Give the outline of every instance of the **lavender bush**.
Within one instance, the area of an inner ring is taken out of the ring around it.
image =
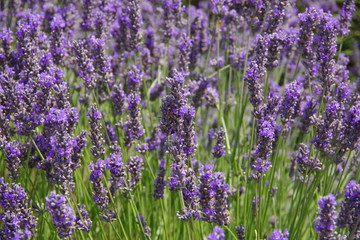
[[[9,0],[0,2],[0,206],[0,239],[209,239],[213,240],[236,239],[241,240],[360,239],[360,73],[359,22],[356,1],[314,0],[219,0],[199,1],[163,0],[137,0],[27,1]]]

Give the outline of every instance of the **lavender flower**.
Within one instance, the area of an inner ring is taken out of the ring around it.
[[[26,159],[27,149],[27,148],[26,144],[22,143],[17,140],[17,141],[8,142],[5,146],[5,150],[6,156],[5,161],[8,162],[6,166],[9,172],[10,177],[14,180],[19,176],[20,166]]]
[[[287,0],[281,0],[279,1],[274,1],[266,16],[266,20],[264,23],[264,32],[268,33],[272,33],[279,29],[283,23],[286,13],[286,7],[289,6],[291,1]]]
[[[181,142],[177,141],[172,141],[171,143],[170,141],[169,151],[172,155],[174,164],[171,165],[172,169],[171,175],[170,176],[168,185],[171,191],[175,191],[180,190],[185,187],[186,179],[186,175],[188,170],[187,161],[187,157],[183,150],[182,145],[181,147]]]
[[[236,232],[237,240],[245,240],[245,229],[243,225],[238,225],[240,226],[235,227]]]
[[[183,34],[179,41],[178,48],[180,53],[179,62],[179,66],[178,68],[181,73],[185,76],[187,76],[189,73],[188,68],[189,70],[190,56],[190,52],[192,43],[190,38],[187,37],[186,34]]]
[[[163,83],[159,83],[155,84],[153,88],[151,88],[150,95],[150,100],[153,101],[154,101],[158,98],[162,96],[165,88],[165,83],[161,82]]]
[[[3,223],[4,229],[0,229],[0,237],[4,239],[29,239],[33,236],[35,236],[36,231],[37,219],[32,216],[31,208],[28,205],[28,198],[26,193],[23,188],[19,185],[14,183],[11,185],[4,183],[4,179],[0,177],[0,204],[3,210],[0,219]]]
[[[93,156],[97,158],[101,157],[104,153],[104,140],[102,136],[101,131],[102,126],[100,122],[100,120],[102,116],[99,110],[97,109],[96,104],[92,104],[89,109],[87,115],[89,118],[90,129],[91,129],[90,133],[90,137],[92,144],[91,152]]]
[[[78,73],[79,75],[84,81],[85,86],[90,89],[94,88],[97,82],[94,65],[93,61],[90,57],[90,54],[87,49],[84,41],[79,40],[74,42],[73,43],[72,49],[73,49],[78,67]]]
[[[94,21],[93,17],[91,17],[95,14],[93,14],[96,7],[96,2],[92,0],[83,0],[82,3],[83,1],[82,22],[80,23],[80,27],[85,31],[89,31],[93,29]]]
[[[250,166],[253,170],[251,174],[253,179],[259,180],[271,166],[271,162],[268,161],[273,149],[273,145],[275,141],[275,121],[268,116],[264,116],[259,122],[258,131],[258,141],[257,146],[253,154],[252,158],[252,162]]]
[[[111,95],[112,99],[113,107],[114,105],[114,113],[115,115],[119,115],[121,116],[124,110],[124,104],[126,97],[125,93],[119,85],[115,85],[113,89],[113,91]]]
[[[142,18],[141,18],[139,2],[138,0],[129,0],[127,9],[129,20],[128,26],[130,30],[130,46],[132,50],[137,50],[138,47],[140,43],[142,36],[141,28],[142,22]]]
[[[97,76],[96,76],[98,84],[99,83],[105,83],[103,84],[109,83],[111,79],[112,80],[113,76],[112,75],[110,61],[109,57],[106,56],[105,51],[105,40],[101,38],[97,38],[93,36],[92,35],[88,42],[89,46],[91,49],[93,63]]]
[[[335,62],[334,58],[336,53],[337,48],[336,41],[337,32],[336,31],[337,22],[331,16],[325,15],[320,19],[319,30],[319,34],[317,56],[319,63],[320,61],[319,72],[319,80],[323,86],[323,90],[325,95],[326,96],[330,90],[330,86],[334,83],[335,71]]]
[[[223,128],[220,128],[218,132],[216,134],[216,143],[212,153],[214,157],[219,158],[226,155],[225,150],[225,133]]]
[[[300,81],[294,80],[296,81],[289,83],[285,89],[285,93],[280,109],[281,120],[284,125],[284,131],[289,131],[291,125],[298,114],[300,109],[300,100],[301,92],[300,90],[302,86],[301,85]]]
[[[58,234],[60,238],[70,238],[73,234],[75,230],[76,226],[76,218],[74,212],[70,206],[67,202],[65,196],[61,195],[55,195],[57,194],[53,191],[52,191],[49,196],[46,197],[46,204],[50,214],[52,215],[54,225],[58,230]]]
[[[127,83],[128,91],[129,93],[134,92],[138,92],[140,88],[142,82],[142,78],[143,74],[140,70],[140,67],[136,65],[133,65],[129,71],[127,75]]]
[[[141,213],[138,216],[139,221],[140,219],[140,223],[142,227],[145,235],[147,239],[151,239],[151,229],[146,222],[142,214]],[[137,222],[138,223],[139,225],[139,222]]]
[[[225,178],[223,173],[217,172],[216,172],[214,176],[213,187],[215,201],[214,199],[214,218],[213,220],[216,224],[221,225],[228,225],[230,220],[229,216],[228,197],[229,186],[225,183]]]
[[[349,232],[348,239],[353,240],[360,238],[360,226],[359,222],[360,216],[359,208],[360,202],[360,185],[355,182],[357,181],[350,181],[346,187],[344,194],[345,198],[341,204],[341,207],[337,223],[338,227],[343,228],[348,228]]]
[[[76,219],[76,228],[82,231],[89,232],[92,226],[92,222],[86,209],[86,206],[81,204],[78,204],[79,214]]]
[[[107,134],[107,137],[105,136],[106,143],[109,145],[116,145],[118,141],[116,134],[116,132],[114,128],[109,121],[105,121],[105,125]]]
[[[217,226],[215,226],[212,233],[208,235],[207,239],[210,240],[225,240],[225,235],[224,231],[221,227]]]
[[[17,49],[17,64],[23,78],[28,79],[33,79],[39,72],[39,54],[38,56],[39,48],[39,26],[41,22],[42,18],[40,14],[34,13],[29,10],[17,23],[17,29],[16,33],[17,43],[16,47]]]
[[[125,132],[125,144],[127,148],[131,147],[135,139],[139,139],[143,136],[144,132],[144,129],[141,122],[140,110],[139,106],[141,99],[139,94],[134,93],[130,93],[127,97],[128,108],[129,114],[128,119],[124,125],[123,128]]]
[[[11,59],[11,43],[13,39],[11,30],[5,28],[0,31],[1,48],[0,57],[0,62],[2,67],[9,64],[9,63]]]
[[[334,100],[329,102],[326,108],[325,112],[325,116],[321,119],[313,118],[313,122],[318,128],[317,133],[313,142],[316,148],[328,155],[331,155],[335,153],[336,146],[339,139],[337,139],[338,135],[343,129],[343,110],[342,104]]]
[[[50,51],[52,55],[54,63],[58,65],[59,64],[61,64],[66,53],[66,51],[64,47],[65,39],[65,34],[64,32],[66,27],[66,23],[61,14],[55,14],[50,24],[51,32],[51,47]]]
[[[345,0],[339,14],[339,31],[341,36],[347,36],[349,33],[349,28],[353,13],[356,11],[354,0]]]
[[[189,220],[192,216],[195,220],[200,218],[200,213],[198,209],[199,206],[198,189],[197,183],[195,182],[196,178],[195,173],[191,168],[188,168],[186,173],[186,177],[184,180],[184,188],[181,190],[185,208],[181,210],[183,211],[177,213],[178,217],[182,220]]]
[[[165,97],[162,101],[161,109],[162,115],[160,122],[160,126],[162,133],[168,136],[173,133],[177,133],[177,126],[179,126],[179,122],[181,118],[181,110],[186,104],[186,100],[187,92],[185,89],[185,81],[184,77],[182,73],[175,70],[172,78],[167,79],[170,85],[171,93]]]
[[[166,138],[166,136],[162,133],[161,132],[160,128],[157,124],[153,129],[151,133],[151,137],[146,139],[146,143],[148,147],[148,150],[155,150],[157,149],[162,150],[160,149],[159,149],[164,142],[165,142]]]
[[[290,235],[287,229],[286,229],[283,234],[282,231],[278,229],[277,229],[270,235],[269,240],[288,240],[288,238]]]
[[[299,149],[292,157],[292,161],[294,164],[296,163],[298,167],[297,170],[300,175],[299,177],[301,181],[305,179],[303,178],[305,173],[308,174],[312,171],[317,171],[322,170],[322,164],[319,159],[315,158],[310,158],[310,152],[308,146],[302,143],[301,143],[299,147]]]
[[[319,239],[322,240],[333,239],[335,235],[335,231],[336,227],[335,222],[336,224],[337,216],[335,210],[336,204],[337,206],[335,197],[331,194],[328,195],[324,197],[320,197],[320,199],[318,203],[319,205],[319,210],[317,219],[315,221],[314,226],[315,224],[316,231],[319,235]]]
[[[95,164],[93,163],[90,164],[89,167],[91,171],[90,180],[92,182],[93,194],[93,198],[100,211],[100,216],[103,220],[108,222],[116,220],[115,219],[116,213],[112,210],[107,209],[109,204],[109,198],[107,189],[104,186],[102,182],[102,178],[104,173],[105,168],[105,164],[103,160],[98,160]]]
[[[144,161],[142,157],[140,156],[134,156],[129,158],[131,159],[127,162],[126,167],[128,171],[131,175],[131,185],[134,186],[140,181],[144,167]]]
[[[262,103],[264,98],[263,95],[263,87],[261,81],[262,74],[263,74],[257,62],[253,60],[252,62],[251,60],[249,67],[246,72],[245,80],[247,83],[249,91],[251,104],[253,105],[255,110],[259,108]]]
[[[113,147],[112,152],[109,158],[104,159],[107,169],[109,169],[111,174],[110,182],[111,186],[110,185],[110,190],[113,195],[120,189],[125,187],[126,175],[124,164],[122,160],[122,153],[120,147],[117,146]]]
[[[164,189],[166,184],[165,177],[166,171],[165,164],[165,160],[163,159],[161,159],[157,177],[154,181],[155,189],[153,194],[155,199],[159,199],[163,197],[164,195]]]
[[[301,112],[300,117],[301,115],[300,122],[300,130],[303,132],[308,132],[311,124],[311,117],[315,114],[317,110],[316,108],[318,104],[318,102],[313,98],[309,96],[307,96],[303,102],[304,106],[301,108]]]
[[[211,222],[214,214],[214,194],[215,194],[212,186],[213,176],[212,170],[215,166],[208,164],[201,166],[200,171],[199,169],[200,175],[200,179],[199,177],[200,182],[199,187],[199,200],[203,217],[202,216],[202,220],[209,222]]]
[[[179,113],[181,118],[180,122],[179,131],[178,135],[180,135],[181,144],[183,148],[183,150],[188,156],[193,155],[196,149],[196,136],[194,128],[194,123],[193,119],[195,116],[195,109],[191,107],[185,106],[181,108]]]

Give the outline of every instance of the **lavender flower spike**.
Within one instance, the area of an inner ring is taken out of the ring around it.
[[[336,224],[335,226],[337,216],[336,215],[335,209],[336,205],[336,201],[335,197],[331,194],[328,195],[324,197],[320,197],[320,199],[318,203],[319,205],[319,210],[317,219],[315,220],[315,224],[314,224],[320,240],[329,240],[334,239]]]
[[[109,198],[107,189],[104,186],[102,182],[103,173],[105,169],[105,164],[103,160],[98,160],[95,164],[93,163],[90,164],[89,167],[91,171],[90,180],[92,182],[93,194],[93,198],[100,211],[100,216],[103,220],[108,222],[113,221],[115,220],[115,216],[116,216],[115,212],[112,210],[108,210],[107,208],[109,204]]]
[[[208,240],[225,240],[225,235],[224,231],[221,227],[217,226],[215,226],[212,233],[208,235]]]
[[[140,224],[141,224],[145,235],[147,239],[151,239],[151,228],[149,227],[142,214],[141,213],[138,215],[138,219],[141,221],[137,223]]]
[[[213,165],[207,164],[203,166],[199,169],[200,174],[199,197],[200,198],[199,203],[200,201],[201,210],[203,215],[202,220],[209,222],[212,222],[212,220],[214,213],[214,195],[215,195],[214,191],[212,187],[213,175],[212,171],[214,167]]]
[[[131,159],[127,162],[126,166],[131,175],[131,185],[133,186],[137,184],[140,180],[142,175],[142,171],[144,170],[144,161],[142,157],[140,156],[134,156],[132,157],[129,158]]]
[[[2,211],[0,219],[3,223],[4,229],[0,229],[0,239],[30,239],[35,235],[36,231],[37,219],[33,217],[30,209],[28,206],[28,198],[26,193],[23,188],[19,185],[14,183],[11,185],[4,183],[4,178],[0,178],[0,205],[3,211]]]
[[[269,240],[288,240],[288,238],[290,235],[287,229],[286,229],[283,234],[282,231],[277,229],[270,235]]]
[[[46,204],[49,211],[53,218],[53,222],[56,227],[58,230],[58,234],[60,238],[71,238],[75,230],[76,224],[76,218],[74,214],[74,212],[70,206],[67,202],[65,196],[61,195],[57,195],[54,191],[50,193],[50,194],[46,199]]]
[[[91,141],[93,145],[91,149],[91,153],[92,153],[94,157],[98,158],[102,156],[104,153],[104,140],[101,133],[101,129],[102,125],[100,124],[101,114],[99,110],[97,109],[96,104],[92,104],[87,114],[88,118],[89,116],[90,129],[91,127],[90,135]]]
[[[223,128],[220,128],[216,135],[216,139],[217,138],[215,146],[212,153],[214,157],[219,158],[226,155],[225,150],[225,143],[224,145],[225,139],[225,132]]]
[[[86,87],[90,89],[94,88],[96,84],[97,80],[96,79],[95,69],[93,61],[90,57],[90,53],[88,51],[85,46],[85,41],[83,41],[79,40],[74,42],[72,47],[74,51],[78,68],[78,72],[79,76],[83,79]]]
[[[357,181],[350,181],[345,190],[344,195],[345,199],[341,204],[341,209],[339,215],[338,221],[337,223],[338,227],[343,228],[347,227],[349,230],[349,234],[348,239],[351,240],[360,239],[360,207],[359,209],[360,203],[360,185],[355,182]]]
[[[154,181],[155,189],[153,194],[155,199],[159,199],[163,197],[164,195],[164,190],[166,183],[164,179],[165,177],[166,171],[165,164],[165,160],[163,159],[161,159],[157,177]]]
[[[349,33],[349,28],[353,13],[356,11],[354,0],[345,0],[339,14],[339,27],[340,35],[343,36],[347,36]]]
[[[125,132],[125,144],[127,148],[131,147],[135,139],[139,139],[142,137],[144,133],[144,129],[141,122],[141,114],[139,105],[141,100],[140,95],[132,92],[128,95],[127,99],[128,107],[129,114],[128,119],[124,125],[123,128]]]
[[[230,220],[229,215],[230,215],[228,207],[228,193],[229,189],[228,184],[225,183],[225,178],[223,173],[219,172],[218,171],[215,175],[213,183],[213,190],[215,194],[215,198],[214,205],[215,207],[214,222],[219,225],[228,225]]]
[[[237,240],[245,240],[245,227],[242,225],[238,225],[240,226],[235,227],[236,232]]]

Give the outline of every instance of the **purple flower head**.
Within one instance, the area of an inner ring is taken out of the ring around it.
[[[186,108],[184,108],[187,100],[186,97],[188,93],[185,89],[185,79],[182,73],[175,70],[172,78],[167,78],[171,90],[170,94],[165,97],[162,101],[161,109],[162,115],[160,122],[160,126],[162,133],[168,136],[174,133],[178,133],[178,127],[180,124],[182,117],[181,115],[184,115]]]
[[[287,229],[286,229],[283,234],[282,231],[278,229],[277,229],[270,235],[269,240],[288,240],[288,238],[290,235]]]
[[[335,197],[331,194],[328,195],[324,197],[320,197],[320,199],[318,203],[319,207],[318,217],[316,219],[314,224],[317,232],[319,236],[319,239],[323,240],[327,239],[331,239],[334,237],[336,226],[335,224],[337,219],[337,215],[335,210],[336,204],[337,206]]]
[[[322,164],[319,159],[315,158],[310,158],[310,151],[307,145],[301,143],[299,147],[299,150],[292,156],[292,160],[293,164],[297,163],[297,170],[300,175],[299,177],[301,181],[302,179],[303,181],[303,174],[308,173],[311,171],[317,171],[322,170]],[[291,176],[293,173],[292,171]]]
[[[217,226],[215,226],[212,233],[208,235],[207,239],[210,240],[225,240],[225,235],[224,231],[221,227]]]
[[[344,126],[343,122],[344,116],[344,112],[343,114],[344,109],[343,104],[335,100],[333,100],[328,102],[323,119],[319,119],[315,118],[313,120],[315,124],[318,128],[317,133],[313,141],[315,145],[319,150],[328,155],[334,154],[335,150],[340,138],[339,134],[343,131]]]
[[[188,168],[186,172],[186,175],[184,181],[184,187],[181,189],[184,203],[184,207],[181,212],[178,212],[177,215],[181,220],[185,220],[186,221],[192,218],[197,220],[200,219],[200,212],[198,209],[199,201],[199,197],[198,186],[196,180],[195,172],[190,168]]]
[[[140,71],[140,67],[137,65],[133,65],[129,71],[127,75],[127,82],[128,90],[129,92],[134,91],[138,92],[140,88],[142,82],[143,72]]]
[[[202,212],[203,217],[201,218],[205,221],[210,222],[212,221],[212,217],[214,214],[214,194],[215,194],[212,186],[213,176],[213,170],[214,166],[209,164],[208,164],[201,166],[199,170],[200,176],[199,181],[200,179],[199,192],[200,204]]]
[[[282,123],[285,125],[284,129],[288,130],[291,126],[292,123],[297,116],[299,112],[300,108],[301,92],[302,85],[300,81],[296,80],[287,85],[285,89],[285,94],[280,108],[280,112]]]
[[[124,103],[126,98],[126,94],[125,93],[119,85],[115,85],[111,94],[112,99],[112,103],[114,107],[114,114],[117,115],[122,115],[122,114],[124,111]]]
[[[122,153],[120,147],[116,147],[113,149],[113,153],[111,153],[110,157],[105,159],[106,168],[109,169],[111,174],[110,183],[111,184],[110,189],[111,193],[114,194],[125,185],[125,181],[126,176],[124,162],[123,164],[122,157]]]
[[[93,199],[100,211],[100,216],[103,220],[108,222],[110,221],[114,221],[116,215],[114,211],[107,209],[107,208],[109,204],[109,199],[108,192],[105,186],[103,185],[102,180],[105,168],[105,164],[104,160],[98,160],[95,164],[93,163],[90,164],[89,167],[91,171],[90,178],[91,184],[92,182],[93,194]]]
[[[104,153],[104,140],[102,136],[101,131],[102,126],[100,122],[100,120],[102,116],[96,105],[97,104],[92,104],[89,109],[87,116],[89,117],[90,131],[90,137],[93,147],[92,145],[91,151],[92,155],[97,158],[102,156]]]
[[[249,67],[246,72],[245,81],[247,82],[250,96],[250,101],[252,105],[253,105],[255,109],[259,107],[262,103],[264,98],[263,95],[263,88],[261,80],[262,76],[263,73],[258,64],[254,59],[252,62],[251,60]]]
[[[0,204],[3,210],[0,217],[4,228],[0,230],[1,236],[5,239],[29,239],[35,235],[37,223],[37,219],[32,216],[31,208],[28,205],[28,198],[26,193],[23,188],[19,185],[14,183],[10,185],[4,183],[4,179],[0,177]]]
[[[76,228],[82,231],[89,232],[92,226],[92,222],[86,209],[86,206],[81,204],[78,204],[79,214],[76,219]]]
[[[165,160],[163,159],[161,159],[157,177],[154,181],[155,189],[153,194],[155,199],[159,199],[163,197],[164,195],[164,189],[166,184],[167,184],[165,180],[166,169],[165,166]]]
[[[275,141],[275,136],[276,132],[275,125],[275,121],[267,116],[265,116],[259,121],[258,132],[258,142],[255,150],[253,153],[251,167],[254,171],[252,171],[252,177],[256,180],[260,179],[264,174],[271,166],[271,164],[268,160],[272,152],[273,148],[273,144]]]
[[[214,217],[213,222],[219,225],[225,225],[229,224],[230,218],[229,208],[228,203],[228,196],[229,188],[228,184],[225,183],[225,180],[224,173],[218,172],[217,171],[214,175],[214,179],[212,183],[212,187],[214,192]]]
[[[105,124],[106,129],[107,133],[107,137],[105,136],[104,135],[107,144],[110,145],[116,145],[118,141],[116,134],[116,132],[114,128],[109,121],[106,121]]]
[[[317,110],[316,108],[318,105],[318,101],[316,101],[313,97],[307,96],[306,96],[302,103],[301,112],[300,117],[301,115],[300,123],[300,127],[301,131],[306,132],[308,132],[309,128],[312,123],[311,122],[311,117],[315,114]]]
[[[178,48],[180,53],[179,62],[179,66],[178,68],[181,73],[185,76],[188,76],[189,72],[188,70],[189,68],[190,58],[190,54],[192,43],[191,39],[186,36],[186,34],[183,34],[180,39],[178,44]]]
[[[350,181],[346,187],[344,194],[344,198],[345,198],[341,204],[340,212],[338,217],[337,226],[341,228],[348,228],[350,234],[353,238],[348,239],[354,240],[360,238],[360,227],[359,223],[360,215],[360,186],[356,181]]]
[[[49,196],[46,197],[46,205],[49,211],[49,212],[52,216],[54,225],[58,230],[58,234],[60,238],[68,238],[72,236],[76,227],[76,218],[74,212],[70,206],[67,202],[65,196],[61,195],[55,195],[57,194],[53,191],[52,191]]]
[[[246,231],[244,226],[242,225],[240,225],[236,227],[235,228],[237,239],[238,240],[245,240],[245,233]]]
[[[349,33],[349,27],[352,20],[353,14],[356,10],[354,0],[345,0],[340,11],[339,16],[339,31],[341,36],[347,36]]]
[[[6,143],[4,151],[5,151],[6,155],[5,161],[8,162],[6,166],[9,172],[11,179],[15,180],[19,175],[20,169],[20,165],[26,160],[27,150],[27,145],[17,140],[15,141],[11,141],[7,143]]]
[[[141,221],[136,223],[141,224],[142,228],[147,239],[151,239],[151,228],[149,227],[142,214],[141,213],[138,215],[138,219]]]
[[[131,159],[127,162],[126,167],[128,171],[131,175],[131,184],[134,186],[140,181],[144,167],[144,159],[140,156],[134,156],[129,158]]]
[[[212,153],[214,157],[219,158],[226,155],[225,148],[225,132],[223,128],[220,128],[216,135],[216,143]]]
[[[92,59],[90,58],[90,54],[86,47],[86,42],[84,41],[78,40],[80,41],[74,41],[72,45],[72,49],[73,49],[78,67],[78,72],[79,76],[83,79],[86,87],[90,89],[94,88],[96,85],[97,81],[95,71],[94,63]]]
[[[129,112],[128,119],[125,123],[123,127],[123,128],[125,132],[125,144],[127,148],[130,148],[134,142],[135,139],[139,139],[143,136],[144,132],[144,129],[141,122],[141,110],[139,106],[141,99],[140,95],[132,92],[128,95],[126,100],[128,104],[128,110]]]
[[[142,34],[141,27],[143,23],[141,15],[140,3],[139,0],[129,0],[128,3],[127,12],[129,20],[128,25],[128,27],[130,31],[130,46],[132,50],[138,50],[138,47],[142,38]]]
[[[352,95],[352,92],[348,84],[344,83],[340,83],[337,87],[335,91],[336,97],[339,102],[349,101]]]

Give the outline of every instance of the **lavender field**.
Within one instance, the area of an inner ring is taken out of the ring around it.
[[[0,3],[0,240],[46,239],[115,240],[123,239],[216,240],[356,240],[360,239],[360,48],[360,13],[358,0],[337,1],[333,0],[206,0],[202,1],[160,0],[7,0]]]

